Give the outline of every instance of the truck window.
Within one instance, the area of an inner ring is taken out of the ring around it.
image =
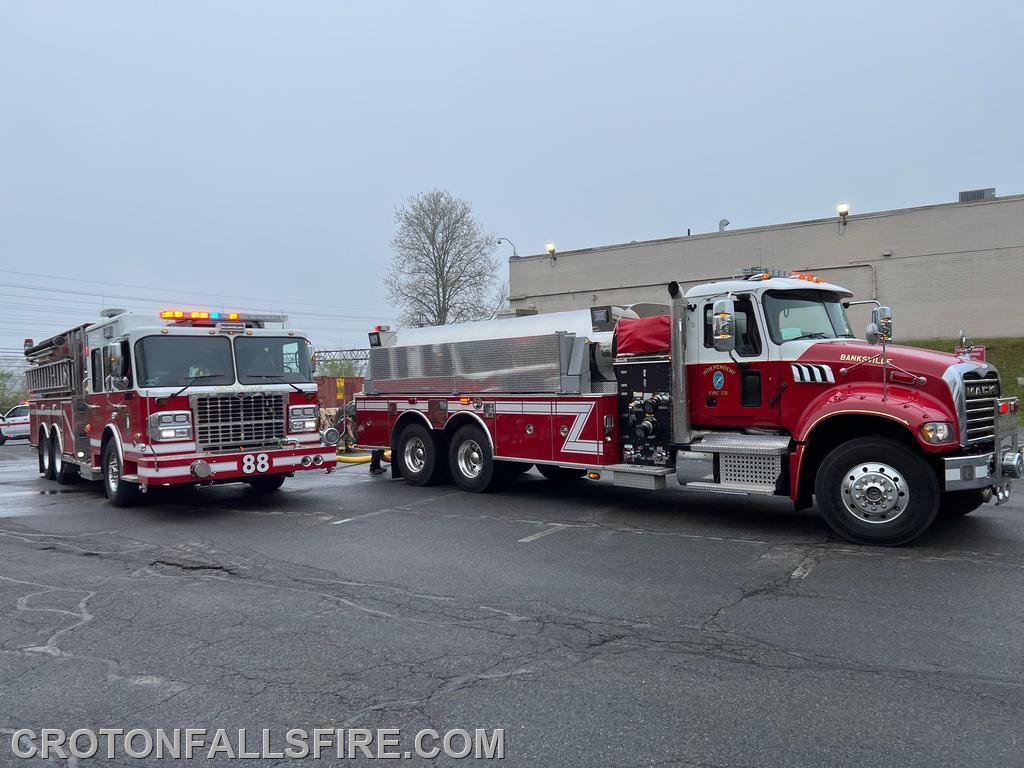
[[[24,405],[13,407],[7,414],[5,418],[9,419],[20,418],[28,416],[29,407]]]
[[[136,368],[139,380],[137,386],[144,387],[181,386],[193,382],[200,386],[232,384],[235,380],[230,340],[224,337],[176,336],[149,336],[141,339],[135,344]]]
[[[276,378],[292,383],[312,381],[311,358],[308,344],[304,339],[269,337],[246,337],[235,339],[235,348],[239,382],[244,384],[251,383],[265,383]]]
[[[756,356],[761,353],[761,343],[752,303],[749,299],[740,299],[735,301],[736,351],[738,355],[747,357]],[[711,336],[712,330],[712,318],[713,302],[708,302],[704,309],[704,348],[714,348]]]
[[[853,338],[839,295],[831,292],[815,290],[766,291],[763,301],[770,336],[775,343],[780,344],[786,341],[808,339]]]
[[[103,363],[104,356],[104,352],[102,347],[91,350],[91,357],[90,365],[91,373],[91,391],[94,393],[99,393],[104,391]]]

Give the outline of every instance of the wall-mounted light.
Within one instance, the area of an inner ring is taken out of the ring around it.
[[[840,203],[836,205],[836,212],[840,220],[840,234],[844,231],[847,224],[847,218],[849,214],[849,207],[848,203]]]
[[[556,248],[554,242],[548,242],[545,247],[546,251],[549,255],[554,256],[556,252]]]

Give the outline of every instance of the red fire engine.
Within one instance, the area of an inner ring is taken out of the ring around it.
[[[99,322],[82,324],[39,343],[25,341],[25,355],[30,365],[25,377],[30,391],[30,443],[38,450],[40,474],[64,484],[78,476],[91,480],[103,479],[107,498],[118,507],[132,502],[138,494],[154,486],[247,482],[255,491],[276,491],[294,471],[335,468],[338,433],[332,428],[321,433],[309,342],[300,333],[286,328],[286,318],[211,311],[166,310],[160,320],[119,310],[106,310]]]
[[[364,394],[357,396],[358,440],[363,446],[392,449],[392,473],[417,486],[451,477],[465,491],[485,491],[535,464],[547,479],[561,481],[609,473],[615,485],[646,490],[663,489],[670,474],[686,489],[726,494],[787,496],[802,506],[812,502],[837,534],[859,543],[893,545],[912,541],[930,526],[940,508],[951,514],[966,514],[989,500],[1008,500],[1011,478],[1024,477],[1024,461],[1017,443],[1018,400],[1001,396],[997,369],[973,358],[892,345],[892,311],[876,302],[850,302],[851,292],[810,275],[760,268],[739,272],[735,279],[683,288],[669,283],[670,304],[603,307],[443,327],[373,331]],[[866,342],[853,339],[846,312],[851,303],[874,304]]]

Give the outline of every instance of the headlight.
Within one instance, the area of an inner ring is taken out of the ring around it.
[[[925,442],[932,444],[939,444],[949,442],[954,439],[954,433],[953,424],[946,422],[929,422],[921,425],[920,432]]]
[[[187,440],[191,439],[193,435],[191,413],[187,411],[170,411],[153,414],[149,417],[148,431],[151,440],[156,441]]]
[[[291,406],[289,409],[289,432],[309,432],[316,431],[318,427],[319,415],[317,406]]]

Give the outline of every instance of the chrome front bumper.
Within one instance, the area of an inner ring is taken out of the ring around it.
[[[986,453],[943,458],[943,491],[956,491],[978,489],[990,489],[998,504],[1009,499],[1011,480],[1024,478],[1024,456],[1019,445],[1016,408],[1005,414],[1000,413],[998,404],[1011,401],[1016,402],[1016,398],[1000,398],[996,405],[994,450]]]

